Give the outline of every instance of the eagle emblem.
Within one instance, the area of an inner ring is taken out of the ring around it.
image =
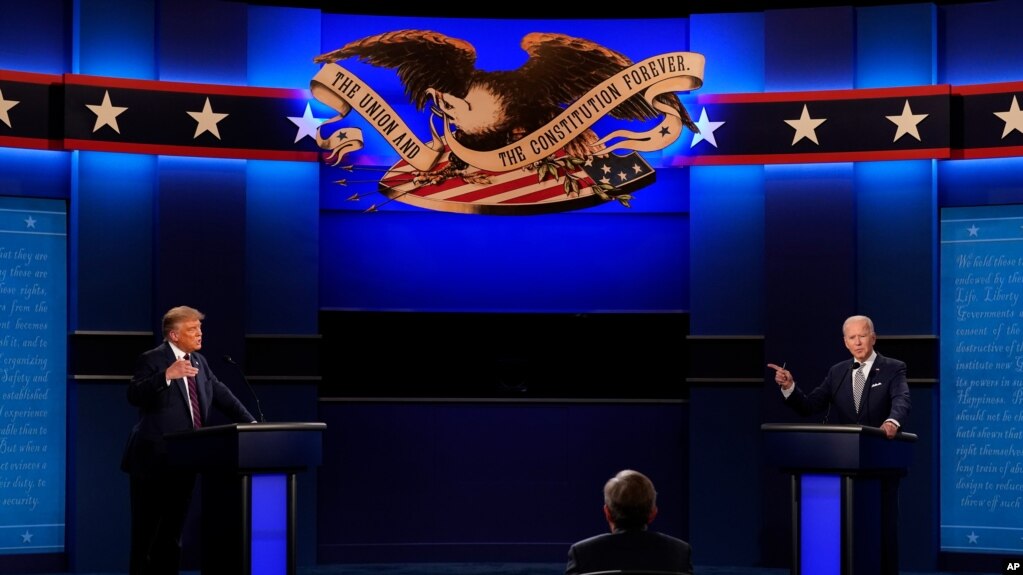
[[[508,213],[558,211],[558,201],[590,197],[590,202],[568,202],[574,206],[616,199],[626,205],[635,186],[619,186],[609,175],[626,168],[615,165],[624,161],[631,174],[654,172],[636,151],[624,156],[612,153],[616,148],[594,131],[592,124],[605,116],[621,120],[647,121],[670,116],[675,122],[641,134],[619,130],[615,134],[641,144],[625,150],[659,149],[648,141],[656,137],[676,139],[682,127],[699,132],[672,87],[651,95],[645,85],[662,78],[689,76],[682,56],[650,59],[645,67],[638,67],[625,55],[589,40],[556,33],[528,33],[520,42],[529,59],[516,70],[487,71],[476,68],[476,49],[465,40],[426,30],[399,30],[366,37],[314,58],[315,63],[332,65],[354,57],[371,65],[395,70],[408,98],[418,111],[430,111],[430,162],[398,162],[381,181],[380,190],[388,198],[449,211],[503,213],[499,203],[508,202],[508,179],[556,184],[562,197],[546,197],[543,209],[525,209],[522,202],[512,201],[516,208]],[[331,87],[367,119],[379,117],[375,94],[341,72],[336,72]],[[455,196],[445,195],[441,203],[468,194],[477,207],[431,205],[432,187],[461,188]],[[319,139],[321,146],[336,152],[351,150],[351,139],[344,133],[341,138]],[[390,141],[397,151],[419,154],[401,134]],[[478,190],[492,185],[495,179],[503,180],[498,200]],[[399,129],[377,121],[378,130],[390,139]],[[441,122],[442,130],[436,130],[435,121]]]

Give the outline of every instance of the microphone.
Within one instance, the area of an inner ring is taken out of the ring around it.
[[[223,358],[226,362],[236,367],[243,379],[251,394],[255,400],[259,418],[259,422],[263,423],[265,422],[265,418],[261,408],[260,401],[258,397],[246,376],[240,365],[236,363],[230,355],[224,355]]]
[[[827,425],[832,405],[834,404],[841,387],[844,383],[845,378],[853,369],[857,369],[862,365],[855,360],[847,369],[840,383],[837,387],[828,404],[828,407],[822,423]]]

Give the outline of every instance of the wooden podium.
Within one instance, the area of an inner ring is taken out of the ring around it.
[[[296,571],[295,545],[296,473],[321,464],[323,423],[252,423],[206,427],[198,430],[172,433],[165,436],[171,464],[201,473],[201,572],[205,575],[239,574],[246,575],[294,575]]]
[[[900,432],[890,441],[881,429],[859,425],[785,424],[765,424],[761,426],[767,462],[792,475],[793,558],[792,575],[893,575],[898,573],[898,483],[911,462],[916,435]]]

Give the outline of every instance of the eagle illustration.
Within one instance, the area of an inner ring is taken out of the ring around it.
[[[315,58],[316,63],[330,63],[354,57],[375,66],[395,69],[409,99],[422,111],[430,103],[433,112],[444,116],[457,129],[452,134],[462,146],[481,151],[499,149],[540,128],[601,82],[633,64],[626,56],[591,41],[555,33],[529,33],[520,42],[529,59],[516,70],[486,71],[475,68],[476,50],[469,42],[433,31],[401,30],[366,37]],[[648,120],[662,115],[638,94],[616,106],[610,113],[611,117],[627,120]],[[582,158],[592,155],[597,136],[589,129],[566,145],[566,153]],[[678,111],[684,125],[695,133],[700,132],[674,93],[657,95],[658,101]]]

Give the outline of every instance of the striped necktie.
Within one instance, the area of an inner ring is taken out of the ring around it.
[[[186,378],[188,394],[191,407],[192,419],[194,428],[198,429],[202,427],[202,421],[197,392],[197,386],[196,379],[191,376],[187,376]],[[183,358],[190,361],[190,354],[185,354]]]

